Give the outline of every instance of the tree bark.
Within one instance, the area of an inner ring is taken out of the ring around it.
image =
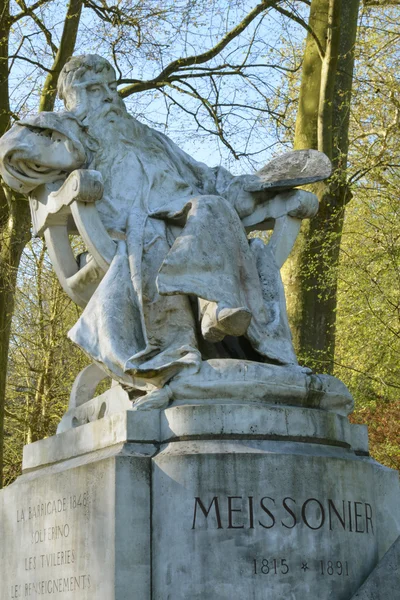
[[[52,392],[55,382],[55,352],[58,341],[57,337],[59,325],[57,318],[62,308],[63,291],[54,273],[46,277],[44,264],[46,252],[44,245],[36,263],[36,275],[38,322],[38,337],[40,341],[39,368],[33,404],[28,425],[28,437],[31,443],[49,435],[49,415],[52,399]]]
[[[73,54],[75,46],[79,25],[82,8],[82,0],[71,0],[68,5],[63,31],[59,48],[53,63],[52,69],[45,81],[40,100],[39,111],[49,111],[53,110],[54,105],[57,92],[57,84],[61,70],[68,59]]]
[[[328,181],[310,186],[321,204],[316,218],[304,223],[293,252],[282,271],[287,291],[288,312],[295,344],[300,361],[318,370],[332,373],[334,360],[337,283],[337,273],[341,237],[345,207],[351,196],[346,177],[348,145],[349,115],[354,63],[354,48],[356,40],[359,0],[312,0],[309,23],[324,52],[323,57],[312,34],[307,35],[294,144],[295,149],[313,148],[325,152],[332,161],[333,168],[332,175]]]
[[[23,249],[29,238],[30,216],[29,206],[26,199],[19,197],[13,197],[9,202],[10,208],[6,216],[2,210],[0,228],[0,489],[3,483],[4,449],[4,420],[5,398],[8,354],[16,284],[18,267]],[[4,199],[8,194],[4,189],[0,188],[0,196],[4,203]]]
[[[30,219],[28,202],[20,197],[14,197],[5,189],[0,186],[0,489],[3,485],[4,449],[4,428],[5,396],[8,354],[12,316],[14,305],[14,293],[19,262],[23,248],[29,236],[29,229]],[[8,66],[7,61],[0,61],[0,137],[9,128],[10,119],[8,76]],[[8,48],[9,32],[11,24],[9,10],[9,2],[4,2],[0,23],[0,56],[8,56]]]

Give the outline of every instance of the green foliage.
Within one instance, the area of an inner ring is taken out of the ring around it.
[[[355,421],[369,425],[371,452],[377,460],[390,467],[400,468],[399,430],[400,389],[400,245],[399,106],[398,100],[399,84],[397,70],[399,47],[398,9],[387,8],[362,12],[360,23],[350,131],[350,161],[349,176],[353,197],[346,209],[339,267],[335,373],[347,383],[356,400]]]
[[[398,358],[400,353],[400,203],[393,189],[387,188],[383,191],[380,186],[358,190],[346,215],[341,252],[336,347],[336,374],[346,382],[354,395],[356,402],[356,420],[370,425],[372,451],[376,459],[390,466],[400,468],[399,429],[400,366]]]
[[[62,290],[50,264],[42,242],[35,240],[26,247],[20,266],[10,348],[6,401],[5,444],[5,483],[9,483],[19,474],[23,445],[54,434],[60,419],[66,410],[69,396],[76,374],[89,363],[81,351],[68,340],[67,332],[79,316],[79,310]]]

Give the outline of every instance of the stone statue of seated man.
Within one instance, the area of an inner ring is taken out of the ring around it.
[[[199,373],[203,362],[210,359],[238,359],[278,365],[297,365],[287,321],[283,289],[273,252],[259,240],[248,241],[244,225],[257,223],[257,216],[279,193],[308,195],[315,204],[314,195],[299,190],[281,192],[299,184],[297,180],[281,187],[264,185],[262,174],[235,177],[222,167],[211,168],[193,159],[164,135],[144,125],[128,114],[118,91],[114,68],[97,54],[72,57],[60,73],[58,91],[66,106],[66,112],[42,113],[16,123],[0,142],[1,173],[6,183],[18,192],[29,193],[44,184],[63,180],[75,169],[90,169],[100,173],[104,184],[103,194],[96,204],[102,223],[118,247],[113,260],[69,335],[104,371],[138,396],[161,389],[177,375]],[[315,180],[328,176],[326,170]]]

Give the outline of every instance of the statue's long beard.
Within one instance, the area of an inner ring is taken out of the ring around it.
[[[92,116],[88,116],[81,122],[87,129],[87,133],[94,143],[94,154],[96,159],[96,163],[103,162],[110,163],[116,155],[120,154],[121,150],[121,143],[124,147],[122,151],[126,151],[126,144],[131,144],[136,136],[135,125],[135,121],[125,110],[121,110],[117,107],[110,112],[110,105],[101,111]]]

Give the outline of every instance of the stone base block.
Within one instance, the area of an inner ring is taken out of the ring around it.
[[[385,600],[398,598],[400,587],[400,535],[369,576],[366,581],[356,593],[351,600]]]
[[[0,494],[0,599],[159,600],[350,600],[400,533],[398,474],[374,462],[367,454],[365,428],[350,425],[345,417],[314,409],[216,404],[208,406],[176,406],[160,412],[126,411],[77,428],[24,448],[24,475]]]
[[[80,457],[21,478],[17,483],[4,490],[0,496],[1,531],[0,570],[1,589],[0,596],[3,600],[25,598],[35,599],[50,598],[104,600],[135,598],[145,600],[150,599],[151,563],[149,536],[149,527],[151,511],[150,481],[151,473],[151,453],[133,451],[125,446],[88,457]]]

